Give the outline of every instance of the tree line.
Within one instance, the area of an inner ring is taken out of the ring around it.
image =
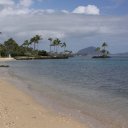
[[[9,40],[4,41],[4,43],[0,43],[0,56],[5,57],[11,55],[12,57],[19,56],[39,56],[37,55],[47,56],[54,53],[58,54],[58,52],[59,48],[63,48],[63,53],[66,52],[66,46],[67,46],[65,42],[61,43],[63,42],[58,38],[54,39],[50,37],[49,39],[48,37],[49,45],[49,52],[48,52],[44,50],[38,50],[38,46],[40,41],[44,39],[39,35],[36,35],[34,36],[30,39],[29,40],[25,40],[22,45],[20,45],[12,38],[7,39]]]

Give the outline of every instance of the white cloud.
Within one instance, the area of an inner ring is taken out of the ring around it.
[[[66,10],[61,10],[61,12],[68,14],[70,12]]]
[[[39,1],[41,0],[34,0],[36,1],[32,0],[19,0],[19,2],[17,3],[14,2],[14,0],[1,0],[0,3],[2,7],[0,10],[0,15],[4,16],[9,15],[7,16],[12,15],[20,15],[29,14],[27,15],[36,14],[41,14],[46,13],[51,14],[55,12],[55,10],[51,9],[44,9],[46,10],[42,9],[34,9],[30,8],[33,3],[37,1],[40,2],[43,0]]]
[[[73,10],[73,13],[84,14],[95,15],[99,15],[100,14],[100,10],[97,6],[93,5],[89,5],[87,6],[79,6]]]
[[[19,9],[11,7],[8,7],[4,8],[4,9],[0,11],[0,15],[2,16],[11,15],[22,15],[30,13],[30,10],[26,8],[22,9],[19,8]]]
[[[34,2],[40,2],[44,0],[19,0],[16,4],[16,2],[13,1],[15,0],[1,0],[0,3],[0,5],[4,6],[0,9],[0,15],[16,15],[31,14],[37,14],[48,13],[50,14],[58,12],[64,13],[66,14],[71,13],[73,12],[69,12],[68,10],[63,10],[57,11],[53,9],[34,9],[30,8]],[[85,14],[94,15],[99,15],[100,11],[95,5],[90,5],[86,6],[80,6],[75,9],[74,9],[73,13]]]
[[[0,16],[0,25],[1,31],[4,33],[8,33],[10,36],[12,33],[16,36],[22,36],[22,38],[26,38],[24,37],[27,36],[28,33],[32,35],[33,34],[40,33],[46,37],[53,36],[58,36],[62,38],[81,37],[83,38],[92,36],[102,35],[106,35],[110,36],[115,35],[119,35],[128,34],[127,26],[128,26],[127,22],[126,22],[128,19],[128,17],[114,17],[92,16],[83,16],[72,14],[64,15],[66,14],[49,14],[46,13],[42,14],[33,14],[29,15],[29,14],[11,16]]]
[[[33,1],[34,0],[20,0],[19,5],[25,7],[30,7],[32,5]]]
[[[50,13],[54,13],[56,11],[52,9],[46,9],[45,12]]]
[[[120,42],[128,42],[127,36],[128,34],[128,17],[109,17],[105,17],[98,14],[100,14],[100,10],[94,5],[82,6],[77,7],[73,12],[70,12],[66,10],[60,10],[59,13],[56,11],[52,9],[34,9],[30,8],[32,3],[31,4],[32,0],[29,1],[27,4],[25,0],[19,3],[16,3],[15,4],[13,0],[0,0],[0,5],[4,7],[0,9],[0,30],[3,34],[1,36],[0,40],[3,41],[10,37],[14,37],[17,41],[22,42],[26,39],[30,39],[33,35],[37,34],[41,34],[43,38],[47,39],[49,37],[57,38],[56,37],[63,39],[64,37],[69,43],[70,41],[72,46],[78,48],[83,47],[86,43],[95,42],[94,44],[101,40],[110,42],[116,40],[114,41],[120,44]],[[79,14],[87,14],[85,15],[77,15]],[[92,16],[89,15],[94,15]]]
[[[43,38],[46,39],[49,37],[57,38],[56,37],[60,38],[69,42],[68,47],[70,44],[70,47],[75,47],[75,49],[79,49],[83,47],[84,46],[85,48],[87,44],[92,43],[89,45],[96,45],[98,41],[99,42],[104,41],[117,43],[121,46],[127,42],[128,42],[127,36],[128,34],[128,17],[111,17],[80,15],[72,14],[70,13],[67,15],[63,13],[54,13],[50,14],[46,13],[40,13],[35,14],[35,13],[31,14],[31,16],[28,12],[27,14],[17,15],[11,15],[5,16],[7,15],[0,16],[0,31],[3,33],[0,38],[1,42],[5,40],[7,40],[7,38],[12,37],[17,40],[20,44],[26,39],[30,39],[33,35],[38,34],[42,35]],[[42,45],[45,45],[45,41],[43,41]],[[47,42],[46,41],[46,47],[48,46]],[[126,47],[128,45],[125,45],[125,49]],[[42,46],[43,49],[45,46]],[[113,48],[116,49],[116,46]]]

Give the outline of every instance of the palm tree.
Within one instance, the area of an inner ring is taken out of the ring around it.
[[[97,47],[96,50],[98,53],[100,51],[100,47]]]
[[[108,46],[106,42],[105,41],[102,45],[103,49],[106,50],[104,49]]]
[[[0,44],[0,58],[1,56],[2,48],[2,44]]]
[[[23,44],[21,46],[25,47],[25,53],[27,53],[28,47],[30,45],[30,41],[29,40],[25,40]]]
[[[34,44],[34,48],[33,48],[35,51],[35,37],[32,37],[30,40],[30,44]]]
[[[31,43],[27,40],[26,39],[22,45],[23,46],[27,47],[28,49],[28,47],[30,44]]]
[[[36,48],[36,44],[38,44],[40,40],[42,40],[41,36],[39,35],[37,35],[33,37],[30,39],[30,44],[32,44],[33,42],[34,46],[34,51]]]
[[[106,51],[106,56],[108,56],[110,54],[109,51]]]
[[[102,45],[102,49],[103,48],[101,51],[104,57],[108,55],[108,51],[106,51],[106,47],[108,46],[106,42],[105,41]]]
[[[40,36],[42,35],[36,35],[35,38],[35,43],[37,44],[37,48],[38,48],[38,44],[40,40],[42,40],[44,39]]]
[[[51,48],[53,39],[51,37],[47,39],[50,41],[50,46],[49,44],[50,48],[50,52],[51,52]]]
[[[96,51],[100,57],[101,50],[101,49],[102,48],[98,47],[97,46]]]
[[[63,43],[62,43],[61,47],[65,48],[64,49],[64,53],[65,51],[66,46],[67,46],[65,42]]]
[[[57,39],[53,40],[53,45],[54,45],[56,49],[56,54],[58,51],[58,45],[59,47],[61,43],[60,39],[56,38]]]

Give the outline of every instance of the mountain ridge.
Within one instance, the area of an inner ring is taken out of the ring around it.
[[[92,46],[90,46],[85,48],[84,48],[78,51],[77,54],[78,55],[86,56],[89,55],[98,55],[100,53],[96,51],[96,47]]]

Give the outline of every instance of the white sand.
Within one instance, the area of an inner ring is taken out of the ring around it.
[[[16,59],[13,58],[1,58],[0,56],[0,61],[12,61]]]

